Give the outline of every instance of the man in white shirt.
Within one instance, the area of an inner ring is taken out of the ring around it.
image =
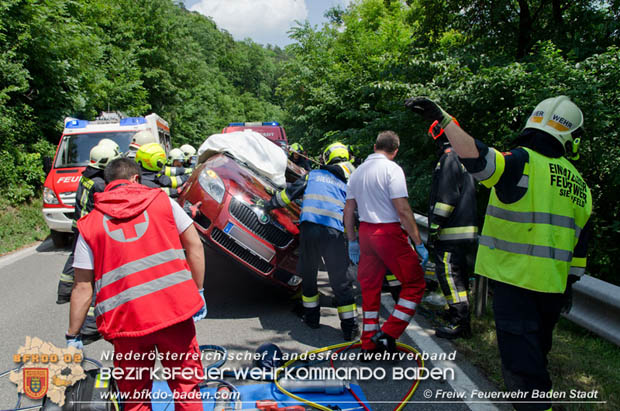
[[[415,312],[416,306],[421,300],[425,288],[424,273],[422,267],[428,259],[428,253],[422,241],[411,209],[408,202],[408,194],[403,170],[393,160],[397,154],[400,142],[398,135],[392,131],[384,131],[378,135],[374,148],[375,153],[369,156],[351,176],[348,183],[346,204],[344,211],[344,222],[349,242],[349,255],[354,264],[359,262],[358,275],[362,293],[363,318],[362,349],[367,352],[396,351],[396,341],[404,331]],[[380,330],[378,317],[383,279],[388,269],[395,275],[402,285],[399,298],[390,316]],[[357,207],[360,221],[359,234],[359,243],[356,239],[355,220],[354,212]],[[409,237],[414,241],[416,251],[410,246]],[[420,264],[418,256],[423,260]]]

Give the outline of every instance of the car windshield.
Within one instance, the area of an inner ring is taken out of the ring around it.
[[[127,151],[132,137],[136,131],[130,131],[128,132],[116,132],[90,133],[67,135],[64,136],[56,158],[55,168],[61,168],[81,166],[87,166],[89,161],[90,152],[93,147],[99,143],[99,141],[105,138],[110,139],[116,142],[122,152]]]

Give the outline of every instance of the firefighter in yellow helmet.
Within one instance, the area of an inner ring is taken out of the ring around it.
[[[348,341],[356,340],[358,334],[357,315],[351,281],[347,278],[346,273],[349,263],[345,244],[343,220],[343,210],[345,201],[347,181],[354,168],[349,162],[349,155],[346,145],[337,142],[328,146],[323,153],[324,164],[320,169],[312,171],[273,196],[268,203],[261,205],[265,211],[287,206],[291,201],[303,196],[300,224],[300,257],[298,261],[297,271],[302,278],[302,299],[305,323],[312,328],[319,328],[320,314],[319,292],[317,285],[318,264],[322,256],[325,262],[331,286],[334,292],[344,338]]]
[[[162,173],[167,160],[166,154],[162,146],[157,143],[148,143],[140,146],[136,153],[135,160],[141,167],[141,183],[149,187],[160,188],[166,192],[171,197],[177,197],[180,191],[181,186],[187,181],[190,175],[186,174],[179,176],[168,176]]]
[[[310,160],[306,156],[303,146],[299,143],[293,143],[289,148],[289,159],[295,164],[303,168],[307,171],[310,171],[311,167]]]
[[[430,123],[437,121],[464,165],[476,180],[491,190],[476,260],[475,272],[494,280],[493,307],[504,381],[509,391],[526,393],[523,398],[513,404],[516,409],[539,410],[552,409],[548,400],[537,401],[531,394],[535,391],[547,393],[552,390],[552,384],[547,368],[547,357],[552,345],[552,333],[562,310],[570,310],[571,286],[585,271],[587,240],[590,230],[588,221],[592,210],[592,195],[585,181],[570,160],[576,158],[582,133],[583,113],[566,95],[544,99],[532,111],[522,132],[515,143],[519,146],[508,152],[502,152],[475,140],[455,123],[450,116],[433,101],[423,97],[407,99],[405,105]]]

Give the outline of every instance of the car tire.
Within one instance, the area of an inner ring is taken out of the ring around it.
[[[53,230],[51,230],[50,233],[51,238],[53,243],[56,248],[62,248],[66,247],[69,243],[69,239],[70,233],[61,232]]]

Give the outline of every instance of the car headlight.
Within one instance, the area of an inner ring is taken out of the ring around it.
[[[59,204],[59,202],[53,190],[47,187],[44,187],[43,196],[43,202],[47,204]]]
[[[219,203],[223,202],[224,195],[226,190],[223,181],[219,177],[212,169],[204,168],[200,174],[198,179],[200,185],[205,192],[210,195],[213,199]]]

